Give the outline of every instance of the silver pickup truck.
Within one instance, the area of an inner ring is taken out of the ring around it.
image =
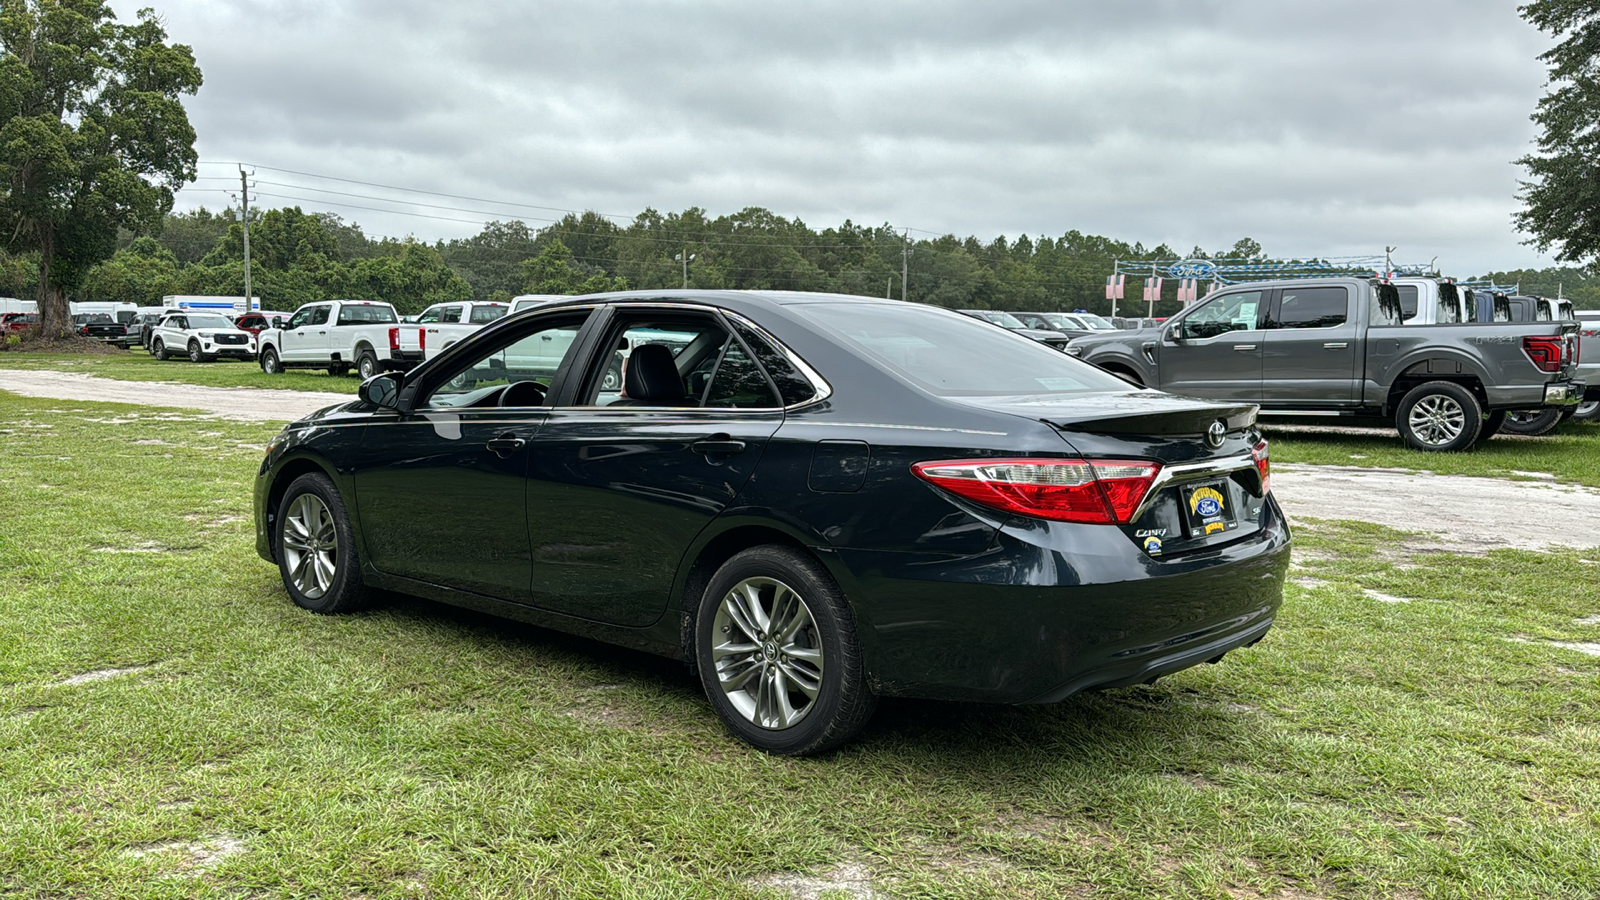
[[[1263,414],[1379,416],[1393,420],[1403,439],[1416,450],[1460,451],[1497,430],[1507,410],[1576,405],[1585,390],[1574,378],[1577,350],[1576,322],[1404,325],[1399,293],[1393,285],[1359,277],[1244,283],[1218,291],[1155,328],[1074,339],[1068,352],[1138,384],[1197,397],[1248,401],[1260,404]]]

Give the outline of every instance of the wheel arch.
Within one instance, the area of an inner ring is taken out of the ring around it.
[[[269,486],[264,514],[271,551],[274,561],[278,559],[277,532],[276,523],[278,509],[289,485],[305,474],[321,474],[328,477],[344,497],[346,493],[340,479],[335,472],[324,460],[309,454],[297,454],[279,464]],[[354,506],[347,501],[346,507],[355,519]],[[352,523],[357,525],[359,535],[359,523]]]
[[[1483,379],[1474,373],[1444,374],[1431,374],[1431,365],[1438,361],[1424,360],[1409,367],[1389,386],[1384,405],[1384,416],[1391,416],[1395,414],[1403,397],[1416,387],[1429,382],[1441,381],[1457,384],[1470,391],[1486,412],[1489,408],[1489,400]]]

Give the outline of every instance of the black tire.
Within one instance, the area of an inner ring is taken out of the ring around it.
[[[1507,413],[1506,420],[1501,430],[1506,433],[1528,436],[1536,436],[1548,433],[1562,422],[1562,409],[1553,407],[1546,407],[1537,409],[1511,411]]]
[[[278,506],[273,536],[282,579],[288,595],[298,606],[322,614],[344,613],[361,608],[370,602],[373,593],[363,582],[359,555],[347,511],[335,485],[322,473],[310,473],[299,477],[291,483]]]
[[[188,357],[192,363],[196,363],[207,362],[211,361],[211,357],[206,356],[201,350],[201,344],[197,341],[191,340],[188,346]]]
[[[852,612],[842,592],[820,564],[797,550],[777,544],[751,548],[733,556],[719,568],[707,586],[696,610],[694,655],[703,688],[723,723],[736,737],[770,754],[804,757],[825,752],[848,742],[869,719],[877,700],[868,685]],[[786,637],[766,632],[775,617],[791,624]],[[751,648],[718,655],[718,640]],[[767,621],[743,613],[752,603],[760,608]],[[817,688],[814,698],[804,689],[808,678]],[[735,589],[745,603],[736,606]]]
[[[264,373],[271,375],[282,374],[284,370],[276,351],[272,346],[262,350],[259,357],[259,364]]]
[[[1396,411],[1396,426],[1403,440],[1413,449],[1431,452],[1451,452],[1465,450],[1476,442],[1482,430],[1484,415],[1480,403],[1470,390],[1454,382],[1432,381],[1413,388],[1403,397]]]
[[[164,343],[160,338],[153,339],[151,351],[153,356],[159,361],[163,361],[168,360],[169,356]]]
[[[1577,411],[1577,406],[1568,406],[1566,407],[1561,407],[1559,422],[1564,423],[1574,418]]]
[[[1581,403],[1574,409],[1573,418],[1580,421],[1592,420],[1600,417],[1600,401],[1589,400]]]
[[[359,352],[356,365],[360,378],[364,381],[381,372],[378,359],[375,353],[368,349],[364,349]]]
[[[1503,426],[1506,416],[1506,411],[1500,410],[1489,413],[1484,419],[1478,440],[1481,441],[1489,439],[1499,432]]]
[[[608,368],[602,380],[601,390],[608,392],[621,390],[623,385],[623,378],[620,363],[613,363]]]

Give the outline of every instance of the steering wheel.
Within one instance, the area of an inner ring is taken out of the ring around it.
[[[544,387],[536,381],[519,381],[509,384],[500,394],[498,400],[498,407],[527,407],[543,405],[546,395]]]

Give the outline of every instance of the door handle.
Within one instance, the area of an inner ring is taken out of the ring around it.
[[[690,449],[697,453],[705,455],[720,454],[735,454],[744,451],[746,447],[745,442],[734,439],[729,434],[716,434],[708,438],[697,441],[690,445]]]
[[[1257,345],[1253,344],[1240,344],[1238,345],[1233,345],[1233,350],[1241,352],[1247,352],[1257,350]]]
[[[1344,349],[1349,347],[1349,342],[1325,342],[1322,346],[1326,349]]]
[[[513,434],[508,433],[489,440],[485,445],[489,450],[502,459],[508,458],[512,454],[526,445],[526,440]]]

